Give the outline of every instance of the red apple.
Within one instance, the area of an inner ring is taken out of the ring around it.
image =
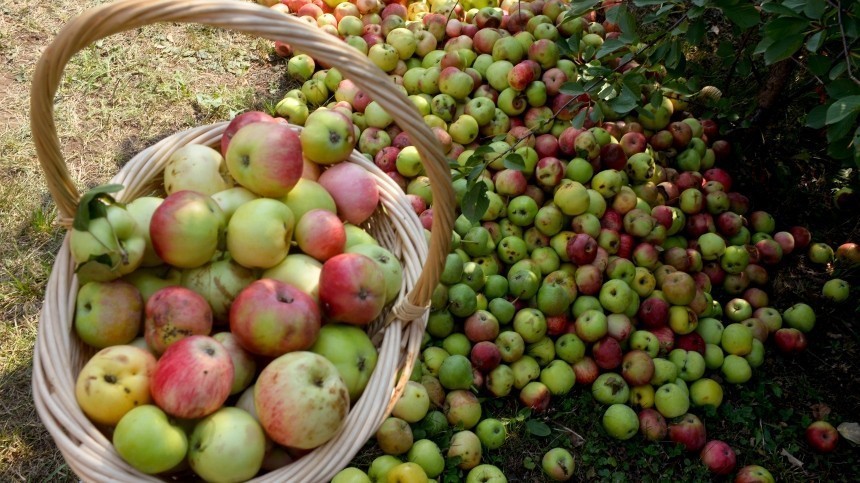
[[[359,225],[369,218],[379,204],[379,191],[373,176],[367,171],[355,164],[346,162],[334,165],[323,172],[320,176],[318,181],[332,196],[337,207],[338,214],[345,220],[352,224]]]
[[[736,464],[736,455],[733,449],[725,442],[718,440],[711,440],[706,443],[700,454],[700,459],[709,469],[712,472],[719,475],[726,475],[734,471]]]
[[[668,430],[669,439],[676,443],[682,444],[687,451],[693,452],[702,449],[706,442],[706,432],[705,427],[701,420],[694,414],[688,413],[669,423]]]
[[[319,297],[325,316],[332,320],[357,325],[366,325],[380,315],[386,300],[386,286],[384,274],[372,259],[356,253],[343,253],[335,256],[326,261],[321,269],[319,287]]]
[[[240,345],[250,352],[270,357],[276,357],[288,352],[310,348],[316,340],[321,326],[321,315],[318,305],[311,296],[290,284],[272,279],[260,279],[250,284],[238,294],[230,309],[230,328]]]
[[[805,432],[805,437],[807,442],[812,448],[821,453],[828,453],[834,451],[839,439],[839,433],[831,424],[825,421],[816,421],[809,425]]]
[[[186,337],[194,335],[209,335],[212,329],[213,319],[211,308],[205,298],[193,290],[179,286],[168,286],[157,291],[148,299],[145,305],[145,316],[144,333],[147,344],[155,353],[161,354],[171,345]]]
[[[154,402],[167,413],[173,416],[186,419],[201,418],[214,412],[222,406],[230,394],[233,381],[233,363],[228,351],[214,338],[203,335],[192,335],[172,344],[158,360],[150,382],[150,389]]]

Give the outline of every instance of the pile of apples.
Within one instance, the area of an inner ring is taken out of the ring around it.
[[[696,453],[715,474],[735,472],[736,457],[728,442],[707,440],[704,424],[694,411],[723,402],[723,384],[744,384],[764,361],[767,340],[787,355],[803,351],[816,320],[812,308],[803,302],[781,311],[769,304],[767,270],[795,252],[805,251],[813,263],[857,262],[858,246],[848,243],[835,252],[798,225],[779,231],[771,214],[751,210],[748,198],[732,189],[732,176],[716,165],[732,155],[730,143],[720,138],[717,123],[688,115],[685,101],[666,94],[658,105],[642,98],[638,116],[617,116],[601,101],[565,93],[565,82],[582,79],[584,64],[601,62],[586,56],[620,33],[603,15],[620,2],[604,0],[600,9],[575,18],[565,15],[569,5],[559,0],[484,2],[337,2],[286,0],[271,7],[308,21],[367,55],[414,103],[452,161],[455,191],[462,211],[468,210],[470,182],[485,182],[488,206],[476,223],[461,215],[454,227],[453,246],[432,303],[421,360],[404,395],[375,438],[384,454],[364,470],[348,467],[334,481],[420,481],[441,476],[446,460],[455,461],[466,481],[506,481],[500,469],[482,462],[481,452],[499,448],[506,437],[502,421],[482,417],[480,397],[514,397],[537,413],[551,409],[551,399],[582,387],[607,409],[601,423],[610,437],[673,441]],[[274,52],[288,58],[287,70],[302,86],[286,93],[274,112],[299,125],[319,110],[334,109],[349,113],[358,149],[401,185],[428,231],[433,219],[432,199],[418,153],[388,114],[335,69],[316,65],[312,57],[277,41]],[[552,448],[541,463],[547,477],[568,480],[576,469],[573,456],[564,448]],[[773,481],[766,469],[752,465],[737,472],[736,481]],[[848,298],[848,283],[837,279],[823,287],[825,296],[839,302]],[[581,128],[570,121],[597,103],[602,107],[603,120],[586,119]],[[582,55],[564,54],[556,42],[579,37]],[[448,448],[440,448],[431,436],[454,430]],[[657,82],[643,91],[660,90]]]
[[[301,133],[263,112],[249,112],[236,117],[227,125],[219,151],[205,145],[188,145],[177,150],[166,162],[163,184],[166,196],[145,196],[123,205],[110,195],[118,186],[100,187],[83,197],[69,242],[81,286],[77,294],[74,329],[82,341],[97,350],[77,376],[75,394],[82,411],[109,434],[119,455],[133,467],[148,474],[192,471],[207,481],[242,481],[283,465],[330,440],[340,429],[352,403],[362,394],[379,357],[366,329],[399,294],[404,279],[398,258],[360,227],[378,207],[379,191],[373,175],[356,164],[344,162],[352,152],[353,131],[349,130],[339,151],[330,147],[337,135],[328,128],[346,117],[335,111],[321,111],[310,116]]]

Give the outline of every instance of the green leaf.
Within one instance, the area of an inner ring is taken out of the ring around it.
[[[700,18],[690,24],[687,33],[687,38],[688,42],[692,45],[697,45],[703,40],[705,32],[705,24],[704,19]]]
[[[806,16],[811,19],[815,20],[819,20],[823,15],[827,7],[826,1],[821,0],[800,0],[804,4],[803,11]]]
[[[803,37],[798,35],[794,35],[781,38],[768,47],[764,54],[765,64],[770,65],[785,59],[790,58],[793,54],[799,50],[803,43]]]
[[[828,125],[836,123],[844,119],[853,113],[856,114],[860,109],[860,95],[855,95],[837,99],[827,110],[825,122]]]
[[[820,129],[824,127],[827,110],[827,105],[819,105],[812,109],[807,115],[806,126],[815,129]]]
[[[589,118],[592,122],[597,123],[603,118],[603,114],[602,109],[599,104],[594,104],[591,109],[589,113]]]
[[[602,46],[598,49],[595,55],[597,59],[603,58],[605,56],[625,46],[625,43],[618,39],[611,39],[604,42]]]
[[[579,129],[583,127],[587,113],[585,108],[581,108],[571,121],[571,125],[576,128]]]
[[[515,153],[511,153],[504,157],[503,163],[505,168],[514,170],[521,171],[525,169],[525,164],[524,160],[520,154]]]
[[[463,215],[470,221],[474,223],[479,222],[481,218],[486,212],[489,206],[489,199],[487,195],[488,188],[485,182],[478,182],[468,188],[464,196],[461,206]]]
[[[580,16],[594,9],[594,8],[601,0],[576,0],[570,3],[570,15],[576,16]]]
[[[618,8],[615,10],[619,10],[618,22],[617,22],[622,33],[621,40],[628,43],[634,43],[638,41],[637,28],[635,19],[631,13],[625,8]]]
[[[775,39],[768,37],[763,37],[758,43],[753,50],[753,55],[763,54],[770,46],[774,44]],[[734,54],[734,48],[732,45],[732,57]]]
[[[801,10],[793,9],[786,6],[782,5],[772,2],[766,2],[762,4],[761,8],[763,12],[784,16],[799,18],[802,7],[801,5]]]
[[[586,91],[581,83],[577,81],[567,82],[563,83],[559,90],[561,93],[576,97],[586,93]]]
[[[835,99],[860,94],[860,86],[858,86],[849,79],[840,79],[826,85],[825,88],[828,96]]]
[[[661,106],[663,98],[662,92],[659,90],[657,90],[650,95],[649,103],[653,108],[657,108]]]
[[[831,70],[828,76],[830,80],[835,80],[840,77],[843,73],[847,72],[847,64],[845,60],[843,60],[836,64]]]
[[[666,3],[666,0],[634,0],[633,3],[636,7],[644,7],[649,6],[660,5]]]
[[[479,164],[471,167],[468,174],[467,179],[468,183],[474,182],[480,177],[483,172],[485,168],[484,168],[483,164]]]
[[[810,20],[803,18],[780,17],[766,23],[764,29],[765,33],[769,36],[778,39],[788,36],[798,35],[810,28]]]
[[[848,142],[847,138],[859,113],[855,110],[848,115],[848,116],[833,124],[828,126],[827,131],[827,139],[828,143],[838,143],[843,137],[846,147]]]
[[[736,4],[726,0],[717,0],[716,4],[727,18],[743,30],[756,26],[760,21],[760,15],[752,2],[740,2]]]
[[[802,12],[806,4],[809,3],[809,0],[784,0],[782,4],[784,7],[789,9],[794,12],[798,13]],[[812,0],[815,1],[822,1],[820,0]]]
[[[82,231],[88,230],[90,220],[106,216],[106,206],[115,203],[115,199],[109,194],[117,192],[123,189],[123,185],[117,184],[106,184],[94,188],[82,195],[78,203],[77,211],[73,223],[73,228]]]
[[[807,66],[812,73],[817,76],[822,76],[826,74],[830,68],[831,64],[831,60],[827,57],[822,55],[812,55],[807,58]]]
[[[547,424],[541,421],[530,419],[527,420],[525,425],[528,432],[536,436],[545,437],[551,435],[551,430]]]
[[[816,52],[820,49],[823,44],[824,40],[824,31],[818,31],[809,37],[805,44],[806,49],[812,52]]]

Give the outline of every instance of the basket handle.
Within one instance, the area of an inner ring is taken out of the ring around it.
[[[455,200],[449,169],[440,145],[409,99],[387,82],[387,75],[366,57],[337,38],[292,16],[255,4],[233,0],[124,0],[91,9],[76,17],[63,28],[43,53],[35,70],[31,90],[31,128],[38,158],[44,171],[49,189],[63,219],[67,222],[74,216],[80,195],[71,178],[61,151],[53,113],[54,98],[67,63],[74,54],[98,40],[111,35],[159,22],[195,23],[224,28],[288,43],[298,50],[310,53],[322,63],[333,66],[381,105],[410,137],[420,154],[431,185],[434,202],[434,215],[428,259],[416,284],[405,300],[409,303],[399,309],[405,313],[417,314],[428,306],[450,247],[450,238],[454,220]]]

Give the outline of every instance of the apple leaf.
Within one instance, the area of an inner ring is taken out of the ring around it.
[[[576,0],[572,2],[571,1],[568,13],[569,16],[576,17],[580,16],[594,9],[594,8],[601,0]]]
[[[581,108],[571,121],[571,125],[576,128],[579,129],[583,127],[586,118],[587,112],[586,108]]]
[[[777,40],[771,45],[767,49],[764,54],[765,64],[770,65],[780,61],[791,57],[803,44],[803,37],[799,35],[788,35]]]
[[[547,424],[542,421],[532,419],[526,420],[526,428],[528,432],[536,436],[542,437],[546,437],[551,434],[551,430]]]
[[[819,31],[809,37],[809,38],[805,44],[806,49],[811,52],[815,52],[820,49],[824,42],[824,31]]]
[[[564,83],[560,88],[561,93],[576,97],[585,93],[586,92],[584,88],[580,82],[573,81],[569,81]]]
[[[756,26],[760,21],[760,14],[752,2],[733,2],[730,0],[717,0],[716,4],[727,18],[743,30]]]
[[[836,100],[827,110],[825,123],[829,125],[836,123],[856,112],[860,109],[860,95],[853,95]]]
[[[88,230],[90,220],[106,216],[106,207],[116,201],[110,194],[117,192],[123,189],[123,185],[117,184],[108,184],[95,187],[80,197],[76,214],[73,223],[73,228],[82,231]]]
[[[514,170],[521,171],[525,169],[525,164],[522,156],[516,153],[511,153],[506,155],[503,162],[505,168]]]
[[[661,106],[663,98],[662,92],[656,89],[651,95],[649,100],[649,104],[654,108],[658,108]]]
[[[823,128],[825,124],[825,120],[827,109],[827,105],[819,105],[812,109],[807,115],[806,126],[815,129]]]
[[[489,207],[489,199],[487,195],[488,188],[484,182],[478,182],[469,187],[464,196],[461,207],[463,215],[470,221],[474,223],[479,221]]]

